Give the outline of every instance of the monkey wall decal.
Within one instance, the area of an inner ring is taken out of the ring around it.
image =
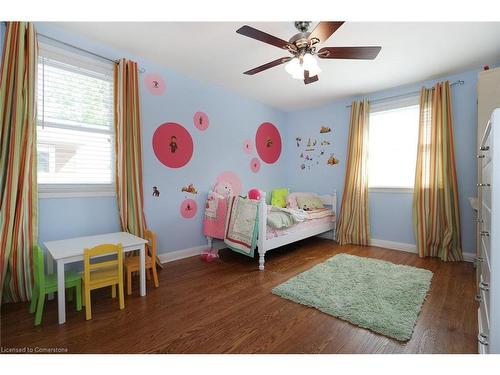
[[[176,136],[172,135],[170,141],[170,145],[169,143],[171,153],[175,153],[177,151],[178,147],[177,143]]]

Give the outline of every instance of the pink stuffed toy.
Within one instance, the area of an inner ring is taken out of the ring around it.
[[[201,254],[201,259],[207,262],[211,262],[219,258],[218,251],[219,250],[213,249],[208,248],[204,250],[203,250]]]
[[[261,196],[261,191],[259,189],[255,188],[254,188],[248,191],[248,198],[254,200],[260,200]]]

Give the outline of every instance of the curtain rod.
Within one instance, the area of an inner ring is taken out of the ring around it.
[[[46,35],[41,33],[37,32],[37,35],[56,42],[58,43],[69,47],[86,53],[97,57],[114,63],[118,63],[118,61],[104,56],[71,44]],[[141,67],[138,68],[140,69],[138,69],[140,73],[144,73],[145,69]],[[7,26],[8,21],[1,21]]]
[[[43,34],[37,32],[37,35],[55,42],[69,47],[83,52],[94,56],[114,63],[118,63],[118,61],[104,56],[93,52],[74,45]],[[144,73],[145,69],[141,67],[138,69],[140,73]]]
[[[403,94],[396,95],[388,97],[377,99],[370,101],[370,103],[376,103],[381,102],[392,99],[409,96],[414,95],[416,95],[420,93],[420,89],[419,91],[415,91]],[[462,80],[458,80],[452,83],[451,82],[450,87],[463,85],[465,82]],[[347,105],[346,108],[350,108],[353,106],[351,105]]]

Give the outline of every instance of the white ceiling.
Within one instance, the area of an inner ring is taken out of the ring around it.
[[[319,81],[306,86],[300,81],[292,79],[280,65],[253,76],[242,75],[247,70],[288,54],[280,49],[234,33],[243,23],[213,22],[69,22],[55,24],[67,30],[145,58],[197,79],[219,85],[283,110],[291,110],[317,106],[341,97],[368,93],[405,84],[434,78],[487,64],[500,63],[500,23],[457,22],[423,23],[399,23],[347,22],[325,43],[320,46],[346,46],[379,45],[383,48],[375,61],[335,60],[320,60],[321,73]],[[293,22],[248,22],[249,25],[286,40],[296,33]]]

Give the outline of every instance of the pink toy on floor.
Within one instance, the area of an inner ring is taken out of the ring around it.
[[[218,251],[219,250],[214,249],[206,248],[208,249],[203,250],[201,254],[201,259],[207,262],[211,262],[219,258]]]

